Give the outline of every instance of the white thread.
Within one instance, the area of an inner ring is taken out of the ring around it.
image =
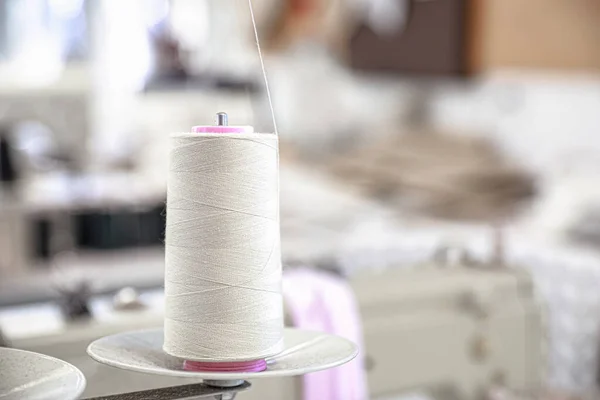
[[[212,134],[184,133],[173,135],[168,184],[165,290],[166,301],[164,350],[173,356],[196,361],[239,361],[259,359],[275,355],[283,351],[283,311],[281,289],[278,160],[278,140],[275,134]]]
[[[248,0],[249,7],[255,38],[260,62],[263,76],[265,83],[266,90],[270,109],[274,127],[274,131],[277,136],[278,132],[277,126],[272,99],[269,86],[266,70],[260,44],[257,26],[254,13],[252,4],[252,0]]]

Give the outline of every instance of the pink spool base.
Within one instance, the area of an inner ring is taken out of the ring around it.
[[[184,364],[184,370],[194,372],[221,372],[225,373],[246,372],[261,372],[267,369],[267,364],[265,360],[261,360],[238,362],[207,362],[185,361]]]

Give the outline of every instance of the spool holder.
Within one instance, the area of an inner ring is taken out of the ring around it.
[[[190,371],[183,368],[184,360],[170,355],[163,351],[164,333],[162,328],[143,331],[126,332],[101,338],[91,343],[87,350],[88,354],[97,361],[106,365],[130,371],[166,376],[203,380],[203,384],[193,386],[195,391],[191,396],[185,387],[173,392],[174,388],[162,389],[140,393],[132,393],[115,397],[98,398],[93,400],[183,399],[190,399],[206,397],[212,397],[218,400],[232,400],[237,392],[247,389],[250,385],[246,380],[255,379],[292,377],[320,371],[343,365],[356,357],[358,353],[357,345],[342,337],[320,332],[306,331],[294,328],[284,328],[284,348],[282,352],[266,359],[268,369],[258,372]],[[156,393],[156,397],[149,396]]]
[[[318,332],[303,331],[298,329],[286,328],[284,334],[284,342],[286,347],[282,353],[265,360],[256,360],[245,364],[254,365],[262,362],[266,369],[244,369],[244,362],[223,363],[217,360],[209,363],[181,360],[166,354],[162,349],[164,338],[162,329],[156,330],[123,333],[102,338],[89,345],[87,353],[98,362],[125,370],[160,375],[202,379],[202,383],[120,394],[111,396],[91,398],[86,400],[189,400],[205,398],[212,398],[216,400],[234,400],[238,392],[248,390],[252,385],[245,379],[298,376],[339,366],[348,362],[357,357],[358,349],[355,344],[341,337]],[[227,113],[217,113],[215,126],[197,126],[192,128],[193,133],[254,133],[253,127],[243,127],[229,126]],[[226,369],[228,365],[232,366],[231,370]]]

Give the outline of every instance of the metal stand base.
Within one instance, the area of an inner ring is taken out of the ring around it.
[[[204,384],[208,386],[219,388],[229,388],[236,387],[242,385],[246,381],[242,380],[203,380]]]
[[[87,400],[191,400],[211,398],[215,400],[234,400],[238,392],[249,389],[251,385],[249,382],[241,380],[208,380],[203,382],[205,383],[164,388],[144,391],[127,393],[86,399]]]
[[[246,383],[246,384],[250,385],[249,383],[243,380],[204,380],[204,384],[210,387],[218,388],[222,388],[222,389],[226,388],[232,390],[232,392],[224,393],[215,395],[215,400],[234,400],[238,392],[234,390],[242,386]]]

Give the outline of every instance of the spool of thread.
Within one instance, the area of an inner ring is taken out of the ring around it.
[[[173,134],[168,185],[166,244],[164,352],[185,360],[184,368],[196,371],[229,372],[254,372],[266,369],[265,358],[279,354],[283,348],[283,307],[281,289],[279,206],[278,141],[276,134],[256,134],[251,127],[227,127],[226,114],[220,113],[216,127],[194,127],[191,133]]]

